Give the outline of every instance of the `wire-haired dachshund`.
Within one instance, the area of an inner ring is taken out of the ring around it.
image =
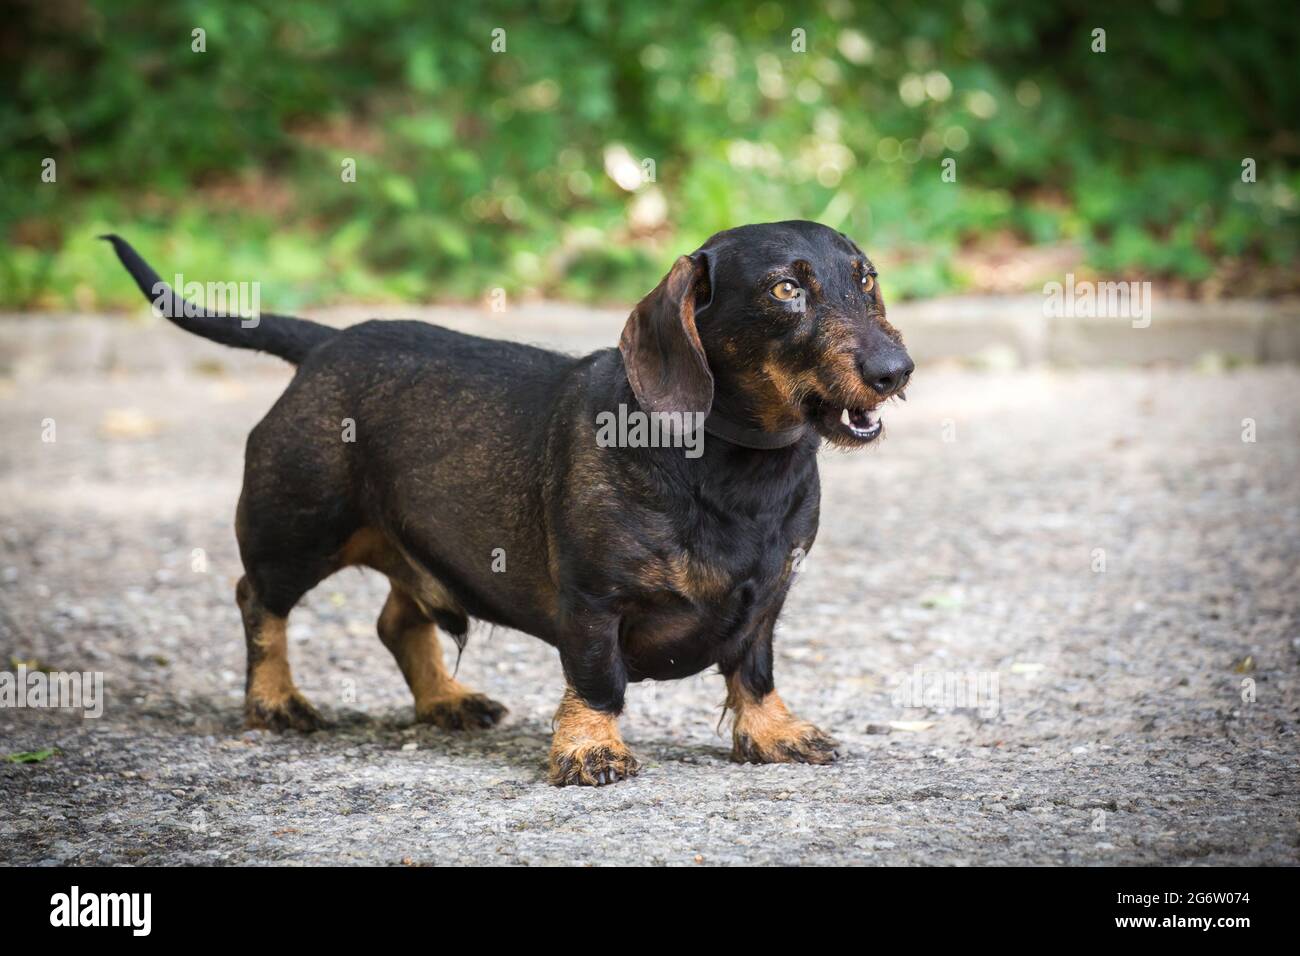
[[[245,719],[252,728],[315,730],[323,720],[291,680],[285,620],[306,592],[339,569],[360,564],[387,575],[392,588],[378,620],[378,636],[396,659],[414,696],[416,718],[449,729],[490,726],[502,719],[506,707],[456,681],[444,665],[437,626],[463,646],[470,616],[525,631],[557,647],[567,685],[557,711],[548,771],[554,784],[602,785],[637,773],[638,764],[617,726],[628,681],[678,679],[716,665],[726,680],[736,758],[743,761],[828,763],[837,757],[833,739],[791,714],[773,686],[773,632],[797,562],[814,543],[819,511],[818,449],[823,440],[843,448],[863,447],[881,435],[880,404],[903,391],[914,368],[897,331],[888,324],[876,270],[861,249],[843,234],[813,222],[792,221],[727,229],[675,264],[631,313],[618,346],[579,358],[409,321],[368,321],[339,331],[304,319],[262,313],[255,322],[213,312],[180,299],[123,239],[106,236],[145,295],[179,327],[222,344],[272,353],[298,366],[291,384],[249,437],[235,527],[245,574],[235,589],[248,643]]]

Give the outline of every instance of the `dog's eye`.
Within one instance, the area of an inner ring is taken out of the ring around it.
[[[789,280],[783,280],[772,287],[770,292],[773,297],[781,301],[790,301],[796,298],[801,288],[795,283]]]
[[[874,275],[864,274],[861,280],[861,287],[865,293],[869,293],[874,289],[875,283]]]

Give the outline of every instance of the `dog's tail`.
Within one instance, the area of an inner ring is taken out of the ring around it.
[[[267,352],[295,364],[299,363],[318,345],[338,334],[337,330],[310,320],[262,312],[254,318],[211,312],[186,300],[176,293],[123,238],[111,234],[100,237],[111,243],[119,259],[149,301],[169,320],[182,329],[223,345]]]

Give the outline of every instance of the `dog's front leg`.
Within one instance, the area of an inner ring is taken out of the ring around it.
[[[553,720],[554,732],[549,765],[551,782],[560,786],[573,784],[599,786],[632,776],[640,769],[640,764],[624,742],[619,731],[617,721],[623,707],[627,678],[618,638],[618,619],[583,609],[568,618],[559,649],[568,686]]]
[[[772,637],[778,608],[763,619],[755,636],[735,661],[723,661],[721,668],[726,679],[728,691],[725,706],[733,716],[733,758],[739,762],[768,763],[800,762],[825,765],[837,759],[837,742],[810,722],[796,718],[790,712],[774,686]]]

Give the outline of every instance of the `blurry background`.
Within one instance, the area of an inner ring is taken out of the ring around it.
[[[138,305],[138,294],[94,235],[121,230],[165,272],[183,268],[192,279],[260,279],[264,306],[285,309],[336,302],[477,300],[498,286],[514,295],[624,304],[653,286],[672,257],[729,225],[784,218],[815,218],[858,237],[881,269],[891,300],[961,291],[1027,292],[1065,275],[1150,279],[1186,297],[1270,296],[1297,291],[1300,90],[1294,60],[1300,39],[1293,4],[1180,0],[1111,4],[1026,4],[1012,0],[802,4],[682,0],[674,3],[424,3],[377,0],[337,7],[304,2],[10,1],[0,28],[0,175],[3,185],[0,309],[90,309]],[[1242,183],[1242,159],[1255,159],[1258,182]],[[44,158],[57,161],[57,183],[41,182]],[[956,159],[956,183],[942,181],[943,159]],[[1106,29],[1106,53],[1091,52],[1096,27]],[[343,160],[356,160],[356,182],[341,181]],[[491,51],[495,29],[505,30],[505,52]],[[792,51],[793,30],[803,30],[806,52]],[[193,52],[195,28],[202,28],[207,52]]]

